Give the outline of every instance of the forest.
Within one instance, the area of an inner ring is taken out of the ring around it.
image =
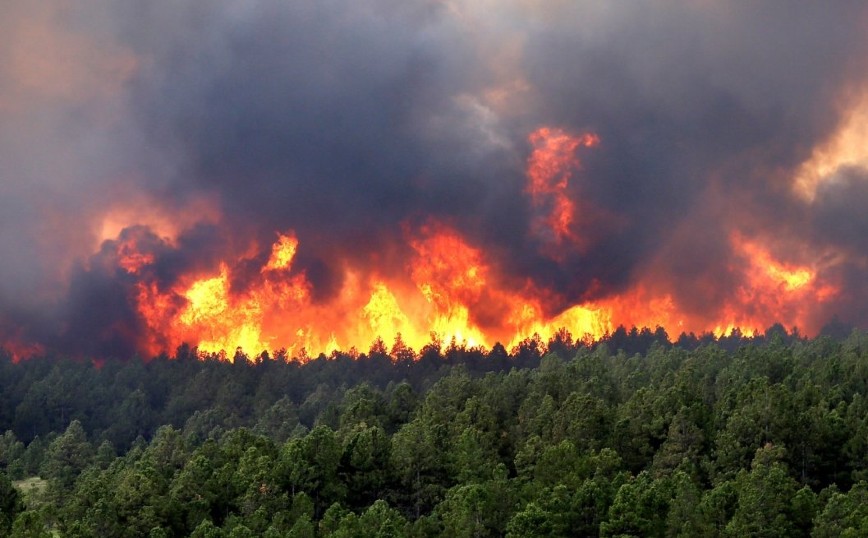
[[[231,361],[223,354],[204,355],[184,344],[172,356],[95,360],[50,355],[19,361],[0,351],[0,522],[0,536],[35,537],[453,537],[868,536],[868,332],[834,327],[811,339],[777,325],[758,335],[682,335],[671,344],[665,329],[619,329],[599,341],[576,340],[564,329],[547,342],[533,336],[509,351],[499,344],[488,350],[433,339],[420,350],[409,349],[399,338],[390,347],[378,339],[367,352],[349,351],[311,357],[289,357],[282,351],[249,357],[238,349]]]

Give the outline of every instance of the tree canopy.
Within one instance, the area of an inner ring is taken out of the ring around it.
[[[599,343],[577,342],[563,332],[547,344],[531,338],[511,350],[429,346],[418,354],[398,345],[390,356],[382,343],[369,354],[334,354],[300,362],[278,353],[229,362],[179,349],[178,356],[101,363],[46,357],[16,363],[0,356],[0,535],[39,536],[57,530],[64,536],[576,536],[860,536],[868,532],[868,334],[856,330],[845,338],[810,338],[776,330],[770,337],[680,338],[672,346],[662,330],[624,330]],[[13,481],[39,475],[48,487],[26,491]]]

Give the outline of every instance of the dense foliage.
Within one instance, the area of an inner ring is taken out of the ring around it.
[[[809,340],[775,327],[755,339],[736,334],[720,339],[683,336],[672,346],[664,332],[618,330],[600,343],[576,342],[564,331],[547,343],[531,338],[508,353],[501,345],[486,351],[433,341],[417,353],[398,342],[388,351],[380,341],[367,352],[291,361],[283,353],[230,362],[215,356],[201,361],[193,350],[182,346],[172,358],[101,362],[43,357],[15,363],[7,356],[0,358],[0,499],[0,535],[48,537],[53,529],[63,536],[235,537],[259,536],[868,536],[868,334],[856,331],[841,339],[824,336]],[[39,475],[48,487],[23,494],[11,482]]]

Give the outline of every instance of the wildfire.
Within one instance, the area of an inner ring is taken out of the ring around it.
[[[545,238],[551,235],[554,242],[559,243],[565,240],[578,241],[574,228],[576,217],[576,204],[569,190],[569,180],[581,164],[575,152],[581,147],[594,147],[600,143],[597,135],[590,133],[574,136],[560,129],[542,127],[530,134],[529,140],[534,149],[528,160],[528,179],[527,190],[538,213],[535,225],[536,232]]]
[[[734,250],[746,263],[742,271],[742,284],[736,292],[737,302],[728,306],[729,327],[763,326],[763,322],[773,316],[777,319],[786,319],[796,326],[807,324],[810,311],[818,304],[826,302],[838,293],[837,287],[830,283],[819,281],[816,268],[777,260],[767,248],[757,241],[749,239],[738,233],[733,233],[730,242]]]
[[[300,243],[292,232],[279,234],[267,262],[258,270],[259,278],[245,290],[232,292],[233,272],[243,264],[222,263],[217,274],[190,279],[169,290],[159,290],[155,284],[139,285],[138,308],[151,334],[147,346],[152,354],[191,341],[203,352],[231,352],[239,347],[251,353],[282,347],[299,356],[310,350],[330,351],[364,345],[380,338],[388,342],[399,338],[408,346],[418,350],[433,338],[487,348],[499,340],[514,345],[534,332],[547,339],[564,325],[597,337],[612,329],[607,311],[576,306],[547,321],[542,316],[543,309],[531,288],[512,292],[485,260],[484,251],[467,243],[456,230],[441,224],[431,223],[407,240],[413,254],[407,265],[407,281],[388,279],[374,273],[362,280],[356,271],[346,267],[341,291],[331,303],[317,304],[312,299],[309,282],[303,271],[292,272],[292,261]],[[502,312],[500,324],[485,326],[483,311]]]
[[[284,234],[280,234],[278,240],[273,246],[271,256],[263,270],[272,270],[289,269],[297,251],[298,241],[294,235]]]
[[[660,278],[653,266],[616,293],[595,293],[595,300],[578,301],[552,313],[551,304],[565,304],[545,283],[503,274],[494,256],[483,245],[471,243],[457,228],[433,219],[416,228],[404,222],[403,266],[386,272],[375,264],[336,258],[332,268],[339,273],[340,288],[326,299],[316,298],[311,278],[295,259],[305,244],[292,229],[279,231],[271,244],[251,244],[234,257],[227,254],[218,266],[189,272],[167,282],[156,277],[154,268],[162,249],[176,248],[176,234],[194,224],[186,218],[173,223],[165,211],[155,211],[150,221],[123,228],[99,247],[133,284],[132,301],[143,323],[138,348],[149,355],[171,350],[185,341],[204,352],[232,354],[239,347],[252,356],[264,351],[285,348],[289,356],[362,348],[380,339],[387,343],[397,341],[417,350],[435,340],[488,348],[498,341],[510,347],[535,334],[545,341],[564,328],[579,338],[600,338],[619,326],[664,327],[674,333],[714,331],[718,336],[735,328],[752,329],[766,327],[777,321],[800,326],[808,325],[811,306],[830,300],[840,291],[820,275],[821,266],[778,259],[763,242],[734,231],[729,238],[734,263],[725,269],[737,285],[720,304],[709,305],[706,312],[690,311],[678,302],[677,283]],[[579,189],[569,183],[580,168],[578,150],[598,146],[599,138],[591,133],[576,135],[545,126],[529,135],[526,194],[533,212],[532,229],[549,247],[583,247],[582,224],[606,214],[579,198]],[[130,209],[111,212],[103,222],[103,234],[120,219],[136,216]],[[13,351],[30,349],[15,339]],[[216,222],[211,204],[205,216]]]
[[[816,274],[810,268],[787,264],[775,260],[768,251],[759,244],[748,240],[739,234],[734,234],[731,241],[735,247],[749,262],[749,270],[752,276],[751,281],[756,286],[768,288],[781,287],[786,291],[798,290],[810,285],[814,281]]]
[[[402,310],[395,296],[383,282],[375,282],[371,293],[370,300],[363,306],[363,315],[376,335],[390,335],[395,336],[399,334],[406,335],[415,341],[416,335],[408,317]]]
[[[512,347],[535,333],[547,341],[562,327],[581,338],[600,338],[621,324],[652,327],[661,326],[677,331],[712,332],[721,335],[735,328],[763,328],[778,319],[789,319],[795,324],[805,321],[811,303],[826,301],[837,292],[833,286],[820,283],[815,269],[775,259],[767,248],[735,232],[729,242],[743,263],[733,269],[742,284],[713,318],[682,312],[669,290],[641,278],[632,288],[604,299],[573,305],[548,316],[540,300],[545,291],[529,283],[518,287],[498,273],[481,247],[469,244],[455,228],[431,222],[406,239],[412,255],[407,264],[405,278],[387,278],[376,273],[345,266],[341,291],[330,302],[315,303],[305,271],[293,270],[294,255],[303,246],[292,231],[278,234],[268,257],[248,286],[234,291],[232,280],[250,258],[223,261],[215,274],[184,277],[169,289],[161,289],[154,280],[137,283],[136,305],[148,331],[142,345],[151,354],[172,349],[183,342],[194,343],[202,352],[230,354],[239,347],[252,355],[282,347],[293,356],[305,357],[310,352],[328,352],[364,346],[381,338],[386,342],[398,340],[417,350],[435,338],[488,348],[498,341]],[[135,242],[117,241],[115,247],[128,256],[118,258],[118,265],[140,276],[153,258],[133,255]]]
[[[250,350],[263,350],[268,348],[261,340],[261,319],[262,313],[256,298],[241,298],[234,301],[229,293],[228,268],[222,264],[219,276],[195,281],[183,295],[188,300],[187,305],[177,318],[177,323],[183,328],[196,328],[199,335],[198,347],[204,351],[215,352],[234,349],[238,347]]]
[[[2,341],[2,349],[7,352],[14,363],[24,358],[28,358],[45,352],[45,347],[38,343],[29,342],[22,337],[20,330],[14,330],[9,333],[0,333],[0,341]]]
[[[650,327],[661,326],[671,331],[703,333],[710,332],[719,337],[738,329],[746,333],[757,332],[780,320],[800,328],[815,326],[810,315],[817,305],[828,302],[840,292],[837,286],[820,278],[816,267],[778,260],[760,241],[749,239],[741,232],[733,232],[729,238],[729,244],[737,262],[727,269],[733,281],[738,283],[735,289],[727,290],[723,304],[709,305],[702,311],[686,311],[675,299],[675,290],[668,287],[679,284],[661,284],[653,271],[641,276],[633,287],[625,292],[599,302],[598,307],[610,313],[610,319],[627,326]],[[721,282],[708,282],[708,286],[721,286]]]
[[[154,263],[155,259],[152,253],[144,252],[139,251],[137,246],[133,238],[123,238],[118,241],[117,249],[118,265],[120,267],[129,273],[135,274],[139,272],[143,267]]]

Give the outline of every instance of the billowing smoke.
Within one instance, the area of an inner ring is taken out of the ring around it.
[[[846,127],[868,97],[868,11],[861,2],[728,4],[658,0],[632,3],[496,1],[214,1],[121,3],[87,1],[23,3],[5,9],[0,33],[0,337],[23,345],[34,343],[71,353],[124,356],[175,344],[150,325],[139,307],[143,283],[167,291],[186,275],[217,271],[221,262],[234,259],[231,290],[242,293],[258,279],[276,234],[292,230],[299,242],[293,270],[304,274],[312,304],[327,305],[347,289],[348,267],[360,278],[406,275],[415,235],[430,226],[448,226],[481,252],[502,286],[534,291],[549,318],[573,305],[611,300],[640,286],[648,295],[659,289],[686,320],[685,330],[703,330],[726,318],[785,322],[814,333],[833,316],[861,326],[868,324],[868,150],[844,151],[868,140],[868,133]],[[530,135],[545,126],[576,138],[593,132],[600,143],[580,145],[557,197],[537,204],[528,193],[528,168],[534,148]],[[771,257],[772,279],[795,267],[809,267],[820,299],[795,311],[789,303],[760,307],[744,283],[764,253]],[[470,321],[483,329],[505,323],[508,313],[482,305],[498,301],[491,290],[474,295]],[[541,233],[539,224],[560,210],[569,234]],[[732,317],[732,296],[756,311]]]

